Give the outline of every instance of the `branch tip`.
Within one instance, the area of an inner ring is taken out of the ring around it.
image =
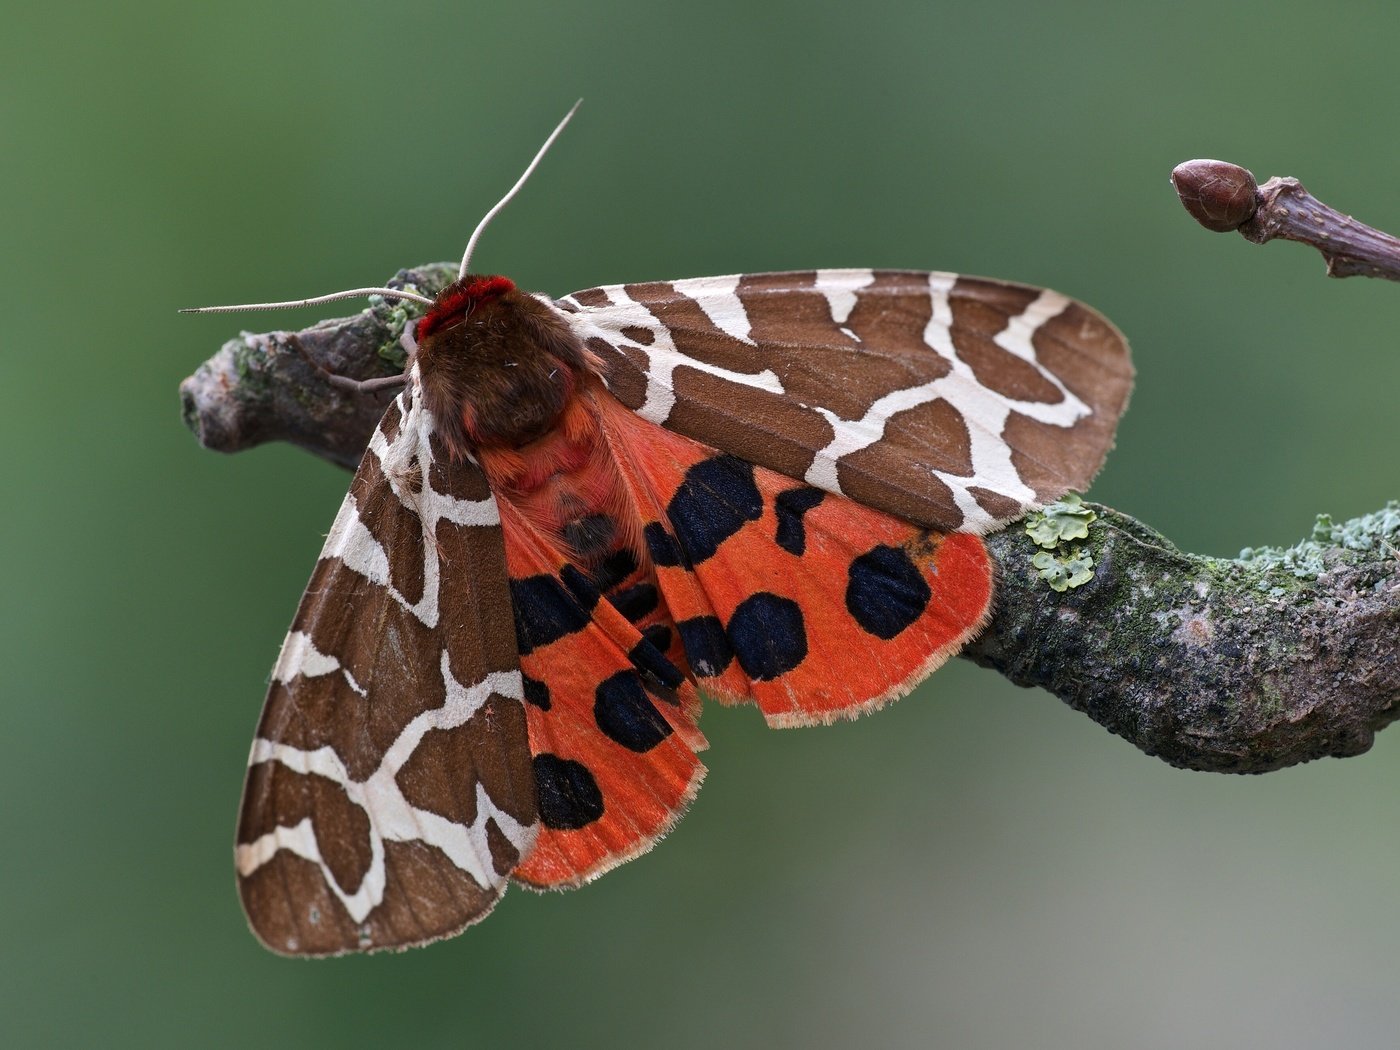
[[[1329,277],[1365,276],[1400,281],[1400,239],[1359,222],[1315,198],[1295,178],[1275,177],[1259,186],[1251,172],[1241,166],[1218,160],[1191,160],[1175,167],[1170,177],[1184,207],[1203,227],[1218,232],[1236,230],[1249,241],[1262,244],[1274,239],[1291,240],[1310,245],[1324,256]]]
[[[1238,165],[1218,160],[1198,159],[1184,162],[1172,170],[1171,179],[1182,204],[1198,223],[1215,232],[1226,232],[1237,229],[1253,218],[1260,204],[1259,187],[1252,172]]]

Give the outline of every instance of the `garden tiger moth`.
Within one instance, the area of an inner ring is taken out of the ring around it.
[[[252,749],[235,850],[241,897],[253,931],[273,951],[307,956],[410,946],[453,934],[487,914],[511,879],[536,887],[575,886],[644,851],[677,820],[703,778],[700,697],[755,704],[772,726],[807,725],[852,716],[901,695],[960,648],[986,621],[993,594],[993,566],[979,536],[1091,480],[1108,450],[1133,377],[1123,336],[1091,308],[1047,290],[947,273],[864,269],[755,274],[591,288],[556,301],[467,268],[480,233],[522,186],[573,111],[470,238],[456,281],[431,298],[403,289],[361,289],[263,309],[374,293],[417,302],[426,310],[404,336],[411,360],[338,513],[278,660]]]

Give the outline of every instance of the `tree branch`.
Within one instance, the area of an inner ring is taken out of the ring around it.
[[[999,567],[998,609],[990,625],[962,654],[1024,686],[1041,686],[1144,751],[1179,767],[1220,772],[1263,772],[1328,755],[1345,758],[1368,750],[1376,733],[1400,713],[1400,505],[1393,502],[1380,512],[1337,526],[1320,519],[1315,537],[1288,551],[1263,549],[1234,560],[1183,553],[1161,536],[1123,514],[1102,507],[1085,543],[1094,560],[1094,578],[1082,587],[1056,594],[1029,563],[1036,549],[1017,525],[987,539]]]
[[[1000,577],[994,619],[962,655],[1024,686],[1041,686],[1149,754],[1181,767],[1222,772],[1262,772],[1329,755],[1343,757],[1367,751],[1376,732],[1400,715],[1400,507],[1400,502],[1340,526],[1320,517],[1312,538],[1289,550],[1260,549],[1231,560],[1188,554],[1126,515],[1098,505],[1086,536],[1061,548],[1075,570],[1064,572],[1019,524],[987,538]],[[421,309],[410,303],[372,300],[370,308],[353,317],[324,321],[302,331],[243,335],[229,342],[180,386],[185,420],[206,447],[232,453],[266,441],[285,440],[347,468],[354,468],[392,391],[372,396],[339,390],[318,368],[364,380],[396,374],[404,364],[397,337]],[[1304,241],[1322,250],[1335,277],[1359,274],[1400,279],[1400,242],[1319,204],[1292,179],[1274,179],[1261,188],[1238,166],[1199,161],[1180,166],[1172,175],[1188,210],[1210,229],[1237,229],[1260,244],[1275,236]],[[432,294],[455,277],[456,264],[442,263],[401,271],[389,284]]]
[[[1249,241],[1262,244],[1277,238],[1301,242],[1316,248],[1326,259],[1329,277],[1369,276],[1400,282],[1400,240],[1359,222],[1314,198],[1296,178],[1276,177],[1259,186],[1251,172],[1235,164],[1214,160],[1190,160],[1175,167],[1171,178],[1184,207],[1202,225],[1215,232],[1237,231]]]
[[[415,304],[373,297],[369,308],[352,317],[325,320],[298,332],[244,333],[230,341],[181,383],[182,418],[206,448],[231,454],[269,441],[286,441],[353,471],[376,424],[397,391],[390,390],[372,396],[339,388],[328,379],[327,373],[358,379],[374,379],[401,374],[407,355],[398,342],[405,325],[423,313]],[[399,271],[386,286],[434,293],[457,277],[455,265],[443,263]]]

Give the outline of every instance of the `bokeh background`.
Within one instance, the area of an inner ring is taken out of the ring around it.
[[[132,4],[8,5],[0,48],[3,345],[0,636],[0,1040],[8,1046],[500,1046],[1393,1047],[1399,1037],[1400,734],[1382,736],[1371,754],[1246,779],[1180,772],[1142,755],[1053,699],[956,661],[903,703],[853,725],[775,734],[751,710],[709,712],[711,777],[689,816],[660,849],[574,894],[510,893],[494,916],[459,939],[405,955],[298,964],[266,954],[245,930],[233,888],[230,844],[245,756],[270,665],[349,476],[288,447],[224,458],[202,450],[180,424],[176,383],[240,327],[303,326],[311,315],[182,318],[178,305],[292,297],[385,280],[398,266],[457,256],[467,234],[576,96],[586,106],[530,186],[481,243],[479,264],[555,294],[607,282],[825,265],[945,268],[1046,284],[1095,303],[1131,336],[1141,378],[1115,452],[1093,493],[1202,553],[1301,539],[1319,510],[1350,517],[1397,496],[1400,289],[1368,281],[1328,282],[1310,251],[1205,233],[1178,208],[1166,177],[1180,159],[1220,155],[1268,175],[1293,174],[1337,206],[1397,229],[1396,63],[1400,16],[1392,3],[1188,0],[1176,4],[824,2],[381,4],[253,0],[207,6],[138,0]]]

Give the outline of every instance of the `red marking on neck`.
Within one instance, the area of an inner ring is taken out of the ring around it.
[[[475,276],[469,275],[441,290],[431,309],[418,321],[415,333],[419,342],[439,329],[463,319],[479,304],[495,299],[515,289],[515,283],[503,276]]]

